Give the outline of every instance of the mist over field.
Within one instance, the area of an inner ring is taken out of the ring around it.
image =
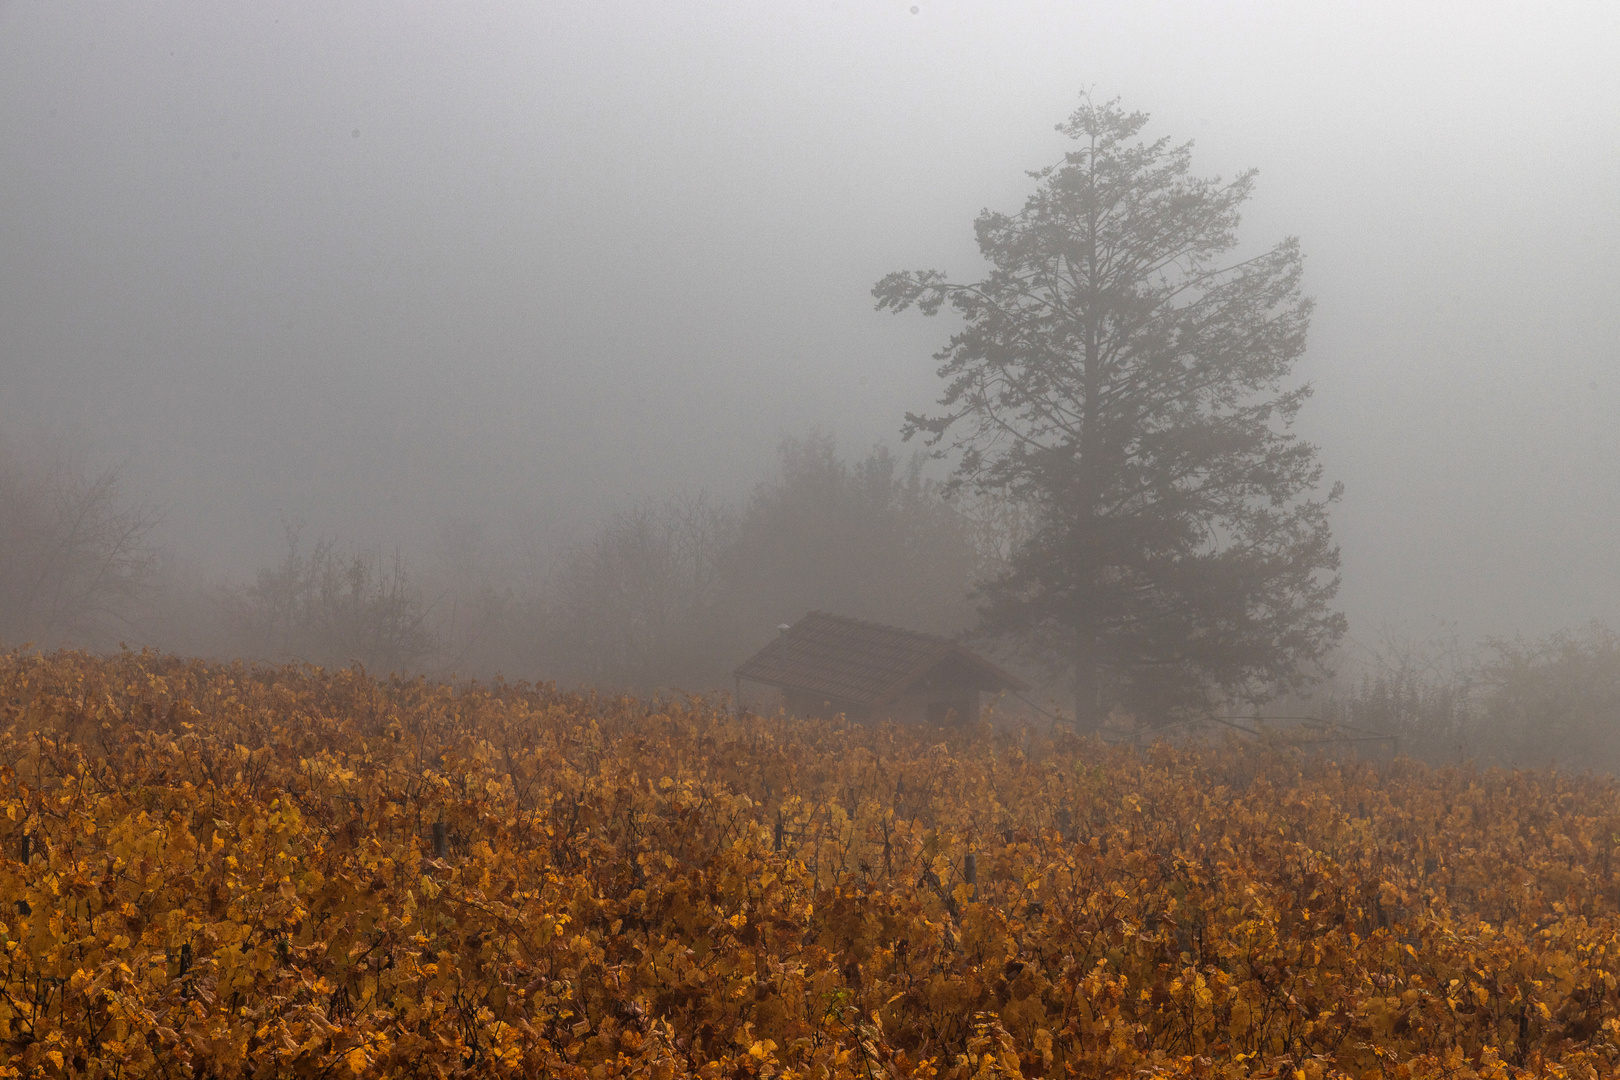
[[[818,607],[950,633],[972,622],[964,586],[1018,529],[989,507],[942,525],[922,503],[950,462],[909,473],[901,421],[939,398],[933,354],[958,324],[874,312],[872,285],[894,269],[940,267],[963,281],[983,272],[971,223],[983,208],[1015,211],[1069,142],[1053,130],[1086,91],[1153,116],[1145,135],[1192,141],[1195,176],[1259,174],[1239,231],[1240,255],[1298,236],[1315,315],[1293,381],[1315,386],[1296,424],[1345,496],[1331,511],[1352,660],[1399,636],[1461,641],[1546,635],[1620,618],[1620,307],[1620,74],[1611,60],[1620,14],[1611,4],[1100,4],[810,3],[185,6],[102,8],[0,3],[0,428],[12,462],[71,460],[82,485],[112,469],[121,481],[108,525],[145,523],[123,573],[157,573],[168,598],[112,631],[59,597],[47,632],[0,625],[0,638],[143,643],[300,656],[282,600],[363,566],[366,589],[419,591],[428,614],[389,630],[400,663],[421,662],[412,633],[434,626],[437,662],[462,671],[710,686],[777,625]],[[676,628],[710,601],[711,569],[730,591],[703,659],[632,654],[588,587],[648,566],[650,545],[685,569],[661,571],[660,617]],[[785,584],[770,537],[796,534],[790,505],[811,506],[849,544]],[[938,557],[901,584],[884,565],[919,565],[908,539],[860,570],[881,536],[929,536]]]

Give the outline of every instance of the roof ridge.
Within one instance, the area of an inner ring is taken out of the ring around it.
[[[996,683],[1021,688],[1021,683],[952,638],[816,610],[809,613],[777,635],[734,671],[736,678],[802,690],[829,698],[875,704],[892,698],[953,654]]]
[[[846,624],[881,630],[896,634],[933,641],[952,644],[956,643],[956,638],[874,621],[839,615],[820,610],[812,610],[804,618],[819,617]]]

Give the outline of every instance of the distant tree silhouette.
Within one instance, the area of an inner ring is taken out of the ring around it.
[[[970,625],[975,615],[967,597],[981,566],[971,521],[941,498],[938,485],[922,476],[920,459],[904,464],[882,447],[853,462],[840,457],[831,437],[817,434],[783,440],[776,472],[734,509],[699,497],[643,503],[609,516],[560,559],[547,579],[535,624],[536,670],[546,678],[647,691],[663,688],[712,689],[728,686],[732,669],[782,624],[817,609],[947,633]]]
[[[844,461],[830,436],[814,434],[782,442],[777,475],[759,486],[742,511],[735,536],[724,552],[721,566],[726,603],[742,634],[739,646],[751,650],[778,625],[815,609],[945,634],[967,628],[975,616],[968,597],[981,568],[968,519],[943,499],[939,485],[923,476],[920,457],[903,464],[888,448],[878,447],[859,460]]]

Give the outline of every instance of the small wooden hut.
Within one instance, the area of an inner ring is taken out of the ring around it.
[[[949,638],[814,611],[782,632],[734,671],[740,701],[743,681],[780,689],[788,712],[797,716],[830,716],[841,713],[860,721],[892,720],[935,723],[976,721],[980,714],[980,694],[1028,689],[1020,680]]]

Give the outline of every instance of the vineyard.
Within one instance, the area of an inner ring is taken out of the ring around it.
[[[536,687],[377,680],[359,671],[207,665],[157,655],[0,654],[0,1076],[101,1077],[629,1076],[676,1077],[1597,1077],[1620,1071],[1619,791],[1607,778],[1332,761],[1282,742],[1117,748],[996,726],[952,733],[742,715],[709,705],[570,695]]]

